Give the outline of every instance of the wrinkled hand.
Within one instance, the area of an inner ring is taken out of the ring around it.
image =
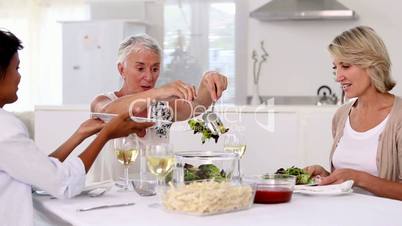
[[[98,119],[89,119],[85,121],[84,121],[77,130],[77,132],[80,136],[84,138],[84,139],[100,131],[104,126],[105,125],[103,121]]]
[[[359,171],[351,169],[337,169],[328,176],[326,177],[322,177],[320,181],[320,185],[335,184],[343,183],[345,181],[349,180],[353,180],[355,183],[356,184],[358,183],[357,179],[359,174],[362,172],[360,171]]]
[[[192,85],[187,84],[179,80],[172,82],[160,87],[160,88],[156,89],[158,93],[159,98],[164,99],[174,98],[183,99],[190,101],[193,101],[197,96],[195,87]]]
[[[110,122],[109,121],[101,131],[106,133],[109,139],[113,139],[115,138],[128,136],[130,134],[135,133],[142,138],[145,134],[145,129],[153,125],[155,123],[140,123],[132,121],[128,112],[127,113],[123,113],[118,115],[118,116],[113,118]]]
[[[305,171],[313,177],[317,176],[324,177],[328,176],[330,173],[323,168],[322,166],[318,165],[314,165],[306,167],[303,170]]]
[[[203,76],[202,81],[201,79],[201,84],[206,86],[211,96],[211,99],[216,102],[222,95],[223,91],[227,90],[228,80],[227,82],[227,77],[215,71],[207,71]]]

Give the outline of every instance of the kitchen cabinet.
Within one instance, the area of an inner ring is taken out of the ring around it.
[[[106,20],[100,20],[97,21],[62,22],[63,53],[62,54],[62,70],[63,104],[89,104],[95,95],[106,92],[118,89],[122,83],[116,65],[119,43],[127,36],[146,32],[146,24],[136,21]]]

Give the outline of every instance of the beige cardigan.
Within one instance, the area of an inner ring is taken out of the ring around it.
[[[390,113],[388,121],[382,133],[380,134],[376,160],[379,177],[396,182],[402,182],[402,174],[401,176],[402,168],[402,98],[395,96],[394,103]],[[344,105],[338,109],[333,118],[332,125],[332,133],[334,141],[330,155],[330,159],[332,171],[334,170],[332,163],[333,154],[343,134],[346,120],[355,101]]]

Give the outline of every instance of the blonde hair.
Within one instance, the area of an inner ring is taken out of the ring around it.
[[[138,35],[135,35],[127,37],[124,41],[121,42],[119,47],[118,54],[118,58],[117,63],[123,63],[126,59],[126,58],[131,52],[132,51],[143,48],[148,49],[152,51],[158,55],[160,58],[161,56],[161,52],[162,52],[161,48],[156,40],[150,36],[146,34],[142,34]]]
[[[336,37],[328,47],[329,52],[336,58],[345,63],[356,65],[367,70],[368,74],[371,79],[372,83],[378,91],[384,93],[390,91],[396,84],[391,77],[391,62],[385,45],[382,40],[372,28],[365,26],[359,26],[346,31],[345,31]]]

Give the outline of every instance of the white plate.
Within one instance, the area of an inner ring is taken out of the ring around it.
[[[353,189],[345,190],[347,191],[341,190],[332,190],[324,191],[326,190],[321,191],[307,190],[296,190],[295,188],[294,193],[299,194],[308,195],[317,196],[315,195],[331,196],[344,195],[349,194],[353,192]]]
[[[102,113],[92,112],[90,114],[92,118],[98,118],[105,122],[109,122],[112,118],[117,116],[117,114],[106,113]],[[142,123],[145,122],[151,122],[156,123],[154,122],[168,123],[172,123],[171,121],[167,120],[154,119],[150,118],[140,117],[132,116],[131,118],[133,121]]]
[[[303,185],[296,185],[294,191],[296,193],[304,194],[309,195],[340,195],[349,194],[353,192],[352,185],[353,187],[353,180],[348,180],[340,184],[335,184],[319,186]]]

